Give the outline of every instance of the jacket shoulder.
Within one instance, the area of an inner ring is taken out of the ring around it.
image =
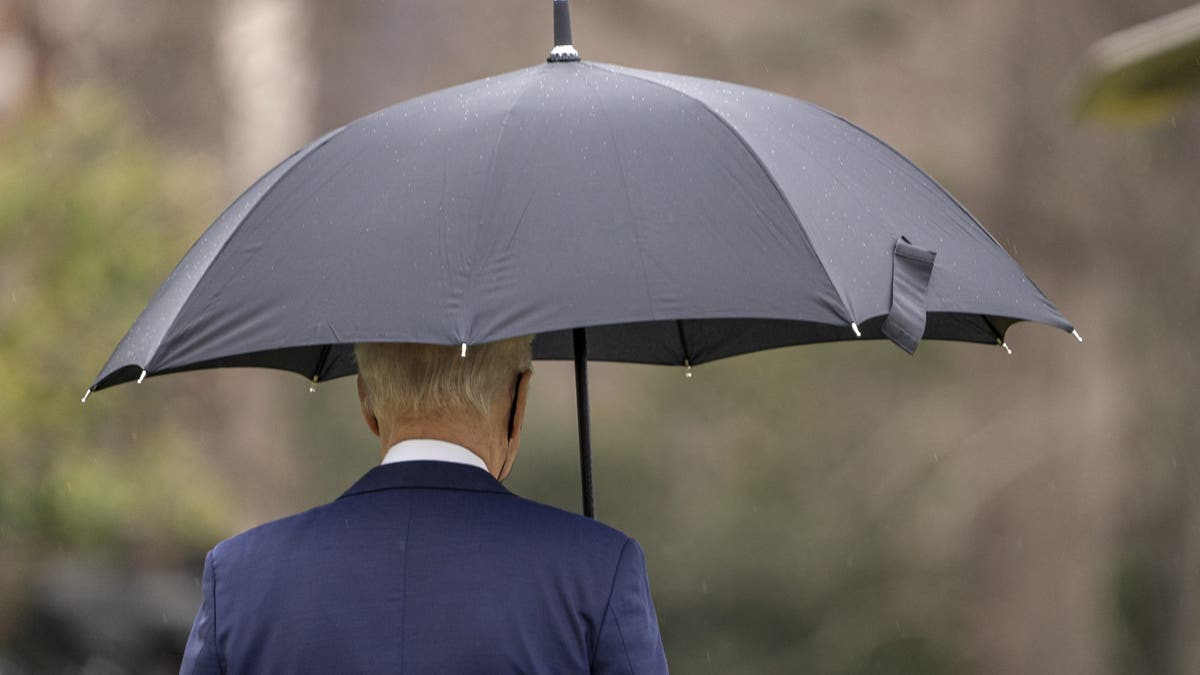
[[[524,512],[519,515],[527,522],[538,523],[540,527],[559,528],[563,530],[572,531],[601,543],[618,546],[622,546],[629,537],[618,529],[593,519],[555,507],[518,496],[513,502],[516,507]]]
[[[214,565],[219,557],[224,560],[245,555],[252,555],[265,544],[286,541],[300,535],[316,521],[329,514],[330,510],[337,502],[332,502],[308,509],[304,511],[261,524],[225,539],[214,546],[213,551]]]

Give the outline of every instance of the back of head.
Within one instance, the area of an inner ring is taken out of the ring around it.
[[[355,354],[366,391],[367,403],[373,411],[391,416],[414,417],[447,412],[486,415],[493,402],[510,396],[516,374],[530,369],[532,336],[524,336],[473,346],[464,358],[457,347],[415,343],[358,343],[355,348]]]

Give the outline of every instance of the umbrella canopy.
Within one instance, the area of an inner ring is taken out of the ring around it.
[[[534,333],[539,358],[571,358],[570,328],[589,327],[590,359],[683,365],[776,346],[879,336],[894,306],[926,323],[913,337],[996,343],[1013,322],[1029,319],[1072,331],[1071,326],[980,224],[932,179],[883,142],[830,112],[785,96],[720,82],[585,62],[543,65],[433,93],[377,112],[327,134],[274,168],[229,207],[185,256],[120,344],[95,381],[94,390],[150,374],[219,366],[247,365],[283,368],[323,380],[356,372],[350,347],[362,341],[405,341],[460,345]],[[916,288],[902,277],[913,270],[926,281]]]
[[[1072,332],[1072,327],[981,225],[935,181],[882,141],[832,113],[793,98],[733,84],[577,60],[565,22],[566,2],[556,2],[558,43],[549,63],[432,93],[366,116],[313,142],[270,171],[229,207],[189,251],[133,325],[93,384],[93,390],[155,374],[220,366],[266,366],[322,380],[354,373],[353,343],[380,341],[468,345],[535,333],[534,356],[691,365],[754,350],[820,341],[888,337],[911,353],[923,337],[1001,344],[1006,330],[1017,321],[1037,321]]]

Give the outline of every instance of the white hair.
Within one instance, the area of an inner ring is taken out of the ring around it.
[[[364,381],[368,406],[377,414],[381,412],[392,415],[416,415],[444,411],[472,411],[485,415],[492,404],[503,396],[509,396],[517,375],[530,369],[532,357],[532,336],[525,336],[472,346],[464,358],[457,347],[417,343],[359,343],[354,346],[359,371]]]

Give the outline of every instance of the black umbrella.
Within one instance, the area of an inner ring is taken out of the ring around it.
[[[1000,344],[1012,323],[1028,320],[1074,330],[993,238],[936,182],[879,139],[827,111],[788,97],[727,83],[580,61],[571,42],[566,0],[554,0],[556,45],[546,64],[428,94],[374,113],[323,136],[270,171],[227,209],[185,256],[125,336],[89,391],[155,374],[224,366],[263,366],[295,371],[316,382],[355,373],[354,342],[397,341],[460,345],[465,357],[470,345],[533,333],[536,359],[575,359],[586,513],[592,516],[585,363],[589,359],[687,366],[756,350],[821,341],[887,337],[911,353],[923,337]]]

